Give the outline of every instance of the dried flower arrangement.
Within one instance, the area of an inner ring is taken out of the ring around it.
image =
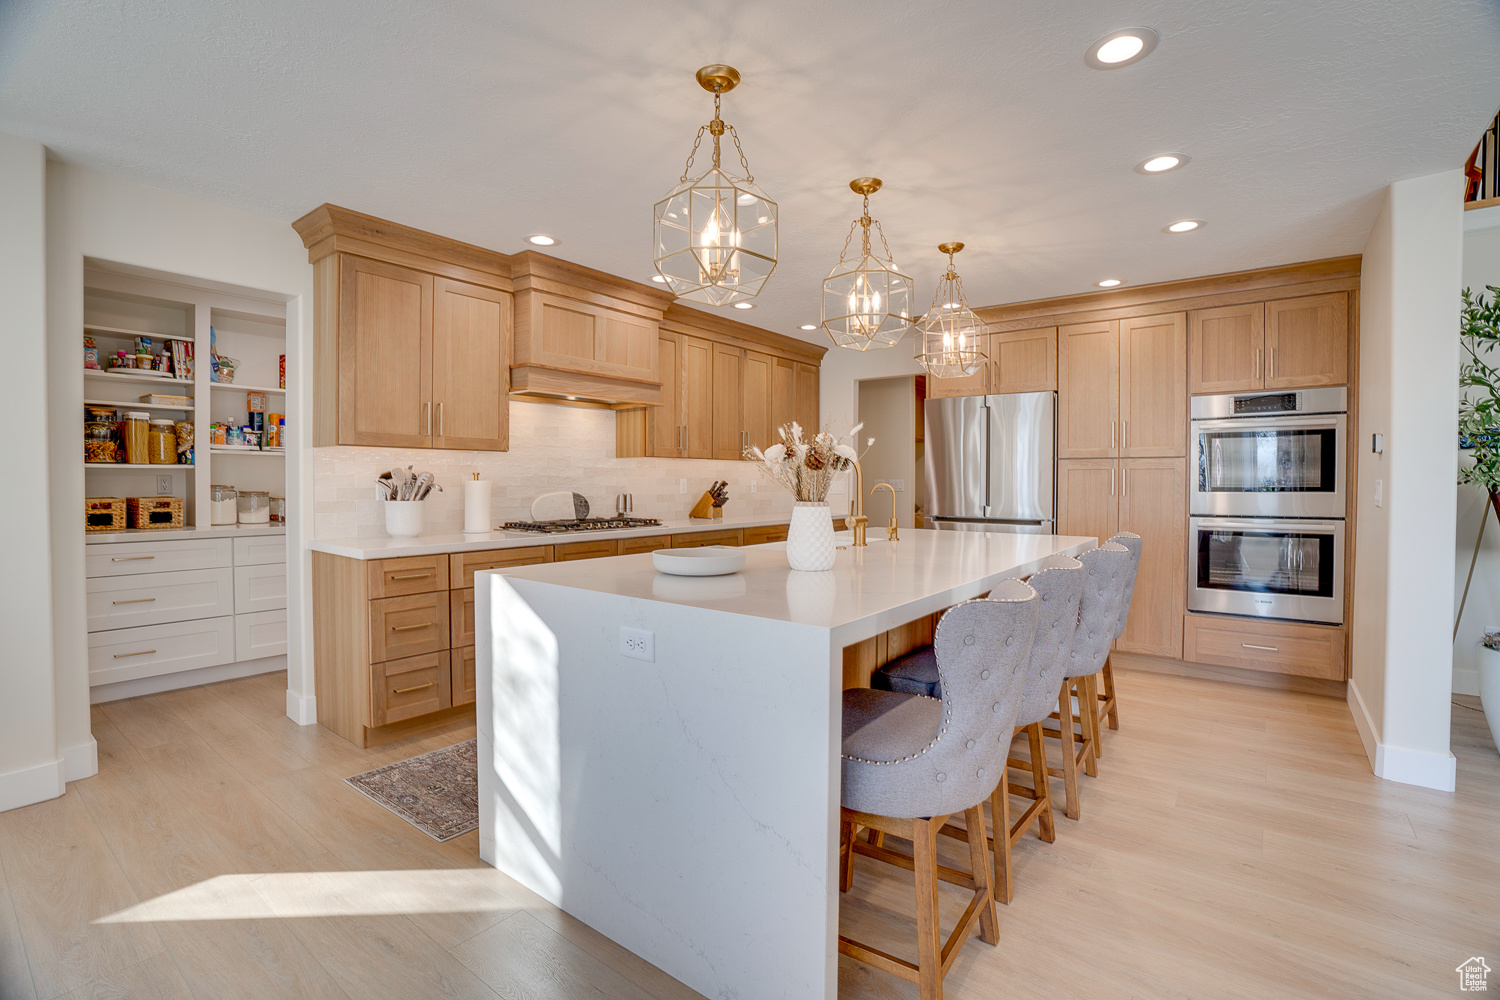
[[[843,437],[835,437],[827,428],[806,441],[802,440],[802,427],[795,421],[777,428],[781,441],[763,450],[753,446],[744,451],[744,457],[760,463],[763,472],[789,492],[800,502],[825,502],[835,475],[852,467],[859,458],[855,446],[862,423],[854,427]],[[866,447],[874,444],[874,438],[866,441]]]

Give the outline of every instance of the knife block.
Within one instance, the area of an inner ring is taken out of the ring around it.
[[[706,491],[690,511],[689,518],[714,519],[722,518],[722,507],[713,506],[714,499],[711,493]]]

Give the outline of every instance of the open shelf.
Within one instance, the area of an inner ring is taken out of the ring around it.
[[[181,379],[170,376],[154,376],[127,374],[118,374],[103,370],[83,369],[84,378],[98,379],[108,382],[132,383],[158,385],[189,386],[194,385],[194,381],[189,379]]]
[[[277,395],[285,395],[286,389],[251,385],[239,383],[210,383],[210,388],[214,390],[227,390],[245,392],[256,392]]]
[[[183,406],[129,402],[116,400],[84,399],[84,405],[89,406],[109,407],[118,410],[157,410],[190,413],[194,412],[194,405]]]
[[[153,470],[165,472],[176,471],[191,471],[195,469],[195,465],[183,464],[171,464],[89,463],[84,463],[86,471],[97,470]]]
[[[141,337],[150,338],[154,341],[176,340],[191,343],[194,338],[190,336],[180,335],[170,335],[157,332],[84,323],[84,331],[86,335],[96,334],[114,337]]]
[[[260,456],[281,458],[285,456],[285,450],[255,449],[242,449],[220,446],[211,446],[209,450],[214,455],[231,455]]]

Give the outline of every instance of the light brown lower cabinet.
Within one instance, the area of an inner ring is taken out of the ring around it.
[[[787,537],[789,526],[784,524],[758,527],[749,527],[742,529],[742,539],[745,546],[785,541]]]
[[[639,538],[620,539],[618,543],[618,555],[625,555],[645,553],[671,547],[671,535],[656,535]]]
[[[744,543],[740,529],[726,529],[718,531],[703,531],[673,535],[671,543],[673,548],[683,548],[719,545],[728,546],[739,546]]]
[[[433,713],[452,706],[451,691],[450,651],[444,650],[389,661],[375,665],[371,704],[371,721],[378,727]]]
[[[1345,680],[1345,630],[1340,626],[1268,621],[1198,614],[1186,614],[1183,659],[1192,662],[1336,681]]]
[[[476,660],[475,647],[471,645],[451,651],[452,688],[452,705],[457,706],[472,704],[476,699]]]

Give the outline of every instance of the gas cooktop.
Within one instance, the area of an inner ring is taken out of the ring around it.
[[[590,518],[544,521],[507,522],[502,525],[502,530],[552,534],[604,530],[655,527],[660,526],[662,522],[655,518],[620,517]]]

